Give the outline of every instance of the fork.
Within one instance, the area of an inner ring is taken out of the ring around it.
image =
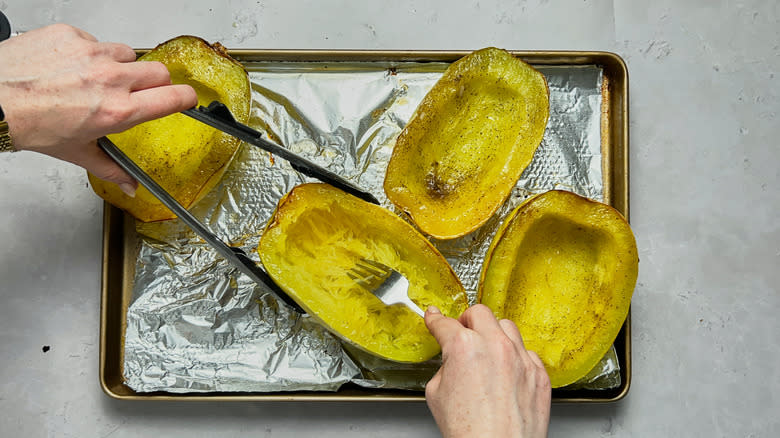
[[[420,316],[424,318],[425,312],[411,300],[408,296],[409,281],[401,274],[397,271],[381,263],[369,259],[361,258],[347,273],[357,284],[372,293],[386,305],[403,304]]]

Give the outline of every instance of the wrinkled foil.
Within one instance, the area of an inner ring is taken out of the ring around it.
[[[420,364],[401,364],[380,359],[341,342],[307,315],[298,315],[224,261],[180,221],[135,224],[140,242],[132,297],[127,313],[123,368],[126,384],[136,391],[198,392],[221,391],[259,392],[304,390],[335,391],[348,381],[368,388],[422,389],[441,364],[439,358]],[[394,141],[427,91],[434,85],[448,65],[441,63],[286,63],[246,63],[252,84],[253,105],[250,125],[266,133],[270,139],[348,179],[375,195],[387,208],[396,211],[384,195],[382,184]],[[501,219],[530,195],[553,189],[565,189],[599,201],[603,199],[600,145],[601,86],[602,70],[595,66],[556,66],[538,68],[547,78],[550,91],[550,117],[543,141],[504,206],[480,230],[453,241],[432,241],[455,269],[473,304],[482,261]],[[296,185],[313,180],[294,171],[286,161],[244,144],[218,186],[190,210],[229,245],[242,247],[253,260],[260,263],[256,250],[260,235],[281,197]],[[577,383],[577,388],[604,389],[620,386],[619,365],[613,348],[589,376]]]

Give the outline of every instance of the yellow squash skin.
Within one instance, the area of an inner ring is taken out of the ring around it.
[[[121,133],[108,136],[112,141],[186,208],[192,205],[216,185],[239,147],[241,141],[177,112],[163,118],[143,123]],[[211,45],[195,36],[180,36],[164,43],[139,58],[140,61],[159,61],[167,66],[173,83],[182,83],[192,85],[198,94],[198,105],[207,105],[217,99],[227,106],[239,122],[247,123],[251,104],[251,92],[248,74],[242,65],[230,57],[220,44]],[[175,218],[174,214],[141,185],[134,198],[126,196],[116,184],[103,181],[90,174],[89,179],[95,193],[110,203],[128,212],[139,220],[147,222]]]
[[[396,142],[384,181],[384,192],[393,203],[408,214],[422,231],[438,239],[456,238],[473,231],[486,222],[504,201],[531,160],[543,137],[549,114],[549,95],[546,80],[541,73],[503,49],[487,48],[472,53],[453,63],[424,98]]]
[[[638,260],[635,240],[629,225],[620,213],[611,207],[566,191],[550,191],[527,200],[510,214],[494,238],[485,260],[478,293],[478,301],[490,307],[498,317],[512,320],[518,325],[527,348],[538,353],[545,365],[553,387],[565,386],[585,376],[602,358],[614,341],[627,316],[638,273]]]
[[[457,277],[441,254],[412,226],[388,210],[361,200],[326,184],[313,183],[298,186],[282,198],[259,243],[258,252],[269,275],[302,307],[335,334],[368,352],[383,358],[400,362],[422,362],[440,353],[440,347],[428,331],[422,318],[402,305],[387,306],[369,292],[361,288],[347,274],[348,269],[362,258],[373,260],[393,268],[402,273],[410,282],[409,297],[423,309],[435,304],[446,316],[458,317],[468,306],[465,292]]]

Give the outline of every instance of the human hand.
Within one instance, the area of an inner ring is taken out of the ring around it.
[[[546,436],[549,422],[551,395],[550,380],[538,355],[525,349],[519,330],[513,322],[505,319],[497,320],[489,307],[479,304],[468,308],[457,320],[443,316],[433,305],[425,314],[426,325],[442,347],[442,366],[426,386],[426,401],[444,438],[463,437],[512,437],[535,438]]]
[[[63,24],[57,24],[28,32],[0,43],[0,105],[3,109],[14,146],[18,150],[31,150],[80,165],[99,178],[119,184],[123,191],[133,196],[138,183],[108,157],[96,144],[96,139],[105,135],[123,131],[135,125],[195,106],[198,100],[194,89],[187,85],[172,85],[169,70],[160,62],[135,62],[136,54],[129,46],[117,43],[99,42],[91,35],[79,29]]]

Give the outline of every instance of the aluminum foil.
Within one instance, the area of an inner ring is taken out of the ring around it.
[[[441,364],[438,358],[422,364],[400,364],[377,358],[342,343],[307,316],[298,315],[229,265],[178,220],[136,225],[140,240],[133,296],[127,312],[124,363],[125,384],[137,391],[197,392],[220,391],[260,392],[305,390],[334,391],[348,381],[369,388],[421,389]],[[374,194],[387,208],[394,209],[383,194],[382,181],[395,139],[419,103],[447,67],[442,63],[249,63],[253,97],[251,125],[265,132],[272,140],[350,180]],[[503,208],[484,226],[470,235],[451,241],[434,241],[461,279],[473,304],[483,257],[502,218],[528,196],[559,187],[598,200],[603,199],[600,149],[601,69],[595,66],[577,67],[539,67],[549,82],[551,114],[543,142]],[[190,210],[230,245],[241,247],[259,264],[256,249],[260,234],[280,198],[297,184],[312,180],[294,171],[287,162],[244,144],[219,186]],[[614,350],[578,385],[600,390],[620,385],[619,367]]]

